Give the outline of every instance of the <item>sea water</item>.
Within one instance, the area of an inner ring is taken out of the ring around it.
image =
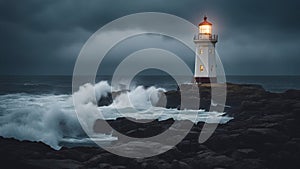
[[[41,141],[49,145],[53,148],[58,149],[62,146],[70,144],[75,145],[91,145],[92,141],[87,136],[83,130],[77,118],[74,108],[72,97],[71,76],[1,76],[0,81],[0,135],[4,137],[12,137],[20,140]],[[114,104],[97,108],[101,114],[101,116],[90,117],[94,120],[98,118],[102,118],[106,120],[114,120],[120,117],[130,117],[138,119],[151,119],[166,120],[172,118],[176,120],[191,120],[196,123],[200,122],[212,117],[221,118],[221,123],[225,123],[231,119],[223,114],[227,113],[206,112],[203,110],[197,110],[198,114],[196,118],[192,117],[190,112],[196,110],[185,110],[169,109],[158,107],[153,107],[151,102],[156,101],[155,95],[161,91],[176,90],[177,86],[175,82],[171,77],[163,76],[143,76],[135,79],[132,83],[131,91],[129,93],[132,106],[122,96],[115,98]],[[230,82],[241,83],[252,83],[261,84],[268,90],[279,92],[292,88],[299,89],[299,77],[285,78],[285,83],[282,83],[282,79],[274,77],[269,77],[269,81],[264,78],[228,77]],[[76,93],[81,95],[82,99],[82,104],[89,102],[90,96],[90,91],[95,91],[98,97],[111,88],[110,83],[111,76],[101,76],[96,79],[96,85],[88,84]],[[108,142],[117,139],[111,135],[103,134],[95,134],[93,139],[99,141]],[[154,96],[154,98],[148,99]]]

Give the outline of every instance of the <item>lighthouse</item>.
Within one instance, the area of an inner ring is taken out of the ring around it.
[[[213,83],[217,82],[216,67],[216,65],[215,46],[218,40],[218,35],[213,35],[212,32],[212,23],[211,23],[207,21],[207,17],[205,15],[203,22],[200,23],[198,29],[199,27],[199,32],[195,35],[194,40],[194,41],[196,48],[195,65],[194,78],[194,82],[197,83]]]

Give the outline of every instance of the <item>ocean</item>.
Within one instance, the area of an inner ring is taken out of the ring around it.
[[[56,149],[69,145],[91,145],[92,141],[86,135],[79,123],[74,109],[72,97],[72,76],[0,76],[0,136],[7,137],[12,137],[20,140],[41,141]],[[152,98],[149,102],[149,97],[161,91],[172,90],[176,90],[177,86],[173,78],[166,76],[137,76],[133,81],[131,85],[130,98],[134,107],[138,107],[139,112],[132,111],[129,107],[127,102],[122,97],[116,98],[115,102],[120,106],[125,113],[120,114],[111,106],[98,107],[98,110],[102,112],[103,116],[95,116],[94,119],[101,118],[113,120],[119,117],[126,117],[156,119],[163,120],[171,118],[176,120],[189,119],[189,110],[185,110],[169,109],[153,107],[150,102],[158,98]],[[260,84],[267,90],[273,92],[283,92],[289,89],[300,89],[300,76],[226,76],[227,82],[243,84]],[[103,89],[111,88],[110,84],[111,76],[98,76],[96,79],[97,85],[87,85],[76,93],[81,95],[83,102],[88,102],[90,89],[94,89],[103,92]],[[199,110],[198,115],[194,122],[204,121],[209,117],[221,118],[221,123],[225,123],[231,119],[223,114]],[[99,134],[92,138],[105,142],[109,142],[118,139],[110,135]],[[179,111],[186,111],[181,113],[185,115],[178,117]]]

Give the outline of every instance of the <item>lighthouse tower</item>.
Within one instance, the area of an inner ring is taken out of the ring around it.
[[[216,44],[218,40],[218,36],[212,34],[212,23],[211,23],[207,21],[207,17],[205,15],[204,20],[204,21],[199,24],[199,33],[196,34],[194,38],[194,42],[196,46],[195,68],[194,75],[194,81],[197,83],[213,83],[217,81],[216,74],[216,63],[215,48],[215,44]]]

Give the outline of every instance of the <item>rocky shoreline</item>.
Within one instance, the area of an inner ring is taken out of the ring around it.
[[[143,159],[130,159],[112,154],[100,148],[92,147],[85,147],[63,148],[57,151],[52,149],[43,143],[39,142],[20,141],[13,139],[0,137],[0,150],[1,168],[51,169],[56,168],[66,169],[85,168],[122,169],[231,169],[296,169],[300,168],[300,90],[288,90],[283,93],[273,93],[266,91],[259,85],[247,85],[227,84],[227,98],[225,111],[230,116],[234,117],[234,119],[225,124],[220,124],[210,138],[203,144],[198,144],[198,139],[203,123],[194,124],[190,132],[181,143],[167,152],[157,156]],[[155,135],[163,131],[171,125],[174,121],[171,119],[163,121],[152,121],[154,122],[139,125],[120,117],[119,119],[109,122],[115,129],[129,136],[138,137],[147,137]],[[160,102],[171,108],[180,108],[179,91],[169,91],[165,93],[166,99]],[[199,108],[208,109],[210,103],[209,86],[201,86],[201,103]],[[99,101],[98,105],[106,105],[111,103],[112,99],[116,94],[112,93]]]

